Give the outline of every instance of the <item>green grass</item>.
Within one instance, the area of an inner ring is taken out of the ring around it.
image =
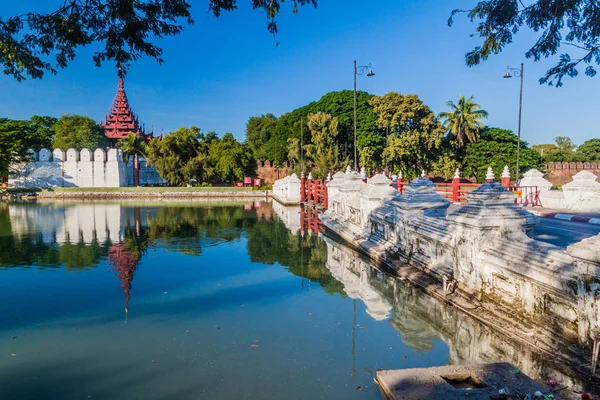
[[[143,193],[186,192],[249,192],[253,190],[251,187],[117,187],[112,188],[63,188],[41,189],[41,192],[70,193],[91,193],[120,192]]]

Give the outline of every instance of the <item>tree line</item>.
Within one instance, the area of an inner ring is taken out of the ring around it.
[[[560,136],[553,139],[555,143],[534,145],[532,148],[539,152],[541,160],[545,163],[548,162],[595,162],[600,161],[600,138],[593,138],[586,141],[579,146],[578,146],[568,137],[564,136]]]
[[[417,95],[392,92],[382,96],[377,96],[364,92],[357,92],[357,150],[359,162],[370,173],[387,171],[391,174],[402,174],[406,180],[420,175],[423,170],[448,179],[453,176],[458,167],[465,176],[482,182],[490,165],[498,177],[505,165],[515,169],[517,155],[518,137],[510,130],[486,126],[484,120],[489,116],[474,99],[459,96],[458,102],[448,101],[448,111],[435,114]],[[311,170],[316,177],[323,178],[328,174],[352,164],[354,148],[353,127],[353,92],[348,90],[326,93],[319,100],[277,117],[271,114],[250,117],[246,126],[246,140],[255,157],[262,160],[269,159],[279,166],[285,161],[292,162],[296,172]],[[520,169],[522,173],[531,168],[541,168],[544,162],[539,153],[521,140]]]
[[[150,165],[155,167],[161,176],[173,185],[181,186],[193,181],[212,183],[231,182],[253,174],[256,165],[247,144],[237,141],[230,132],[220,137],[214,132],[201,133],[201,129],[193,126],[189,128],[184,127],[169,133],[163,139],[154,139],[147,143],[141,138],[132,133],[127,137],[118,141],[117,145],[123,152],[126,161],[133,155],[135,181],[139,182],[139,156],[144,157]],[[27,120],[14,120],[0,117],[0,178],[6,180],[15,165],[29,161],[28,149],[38,150],[42,148],[83,149],[107,148],[108,144],[103,128],[90,117],[78,115],[68,114],[57,118],[46,116],[34,116]]]
[[[344,90],[325,94],[319,100],[277,117],[271,114],[250,117],[246,125],[246,141],[237,141],[230,132],[220,137],[214,132],[203,133],[198,127],[183,127],[167,134],[161,139],[148,142],[133,134],[119,141],[116,146],[123,150],[126,160],[133,156],[135,182],[139,182],[139,156],[144,157],[171,185],[182,186],[190,183],[209,184],[238,181],[255,173],[256,160],[272,160],[277,167],[288,161],[296,173],[312,171],[316,179],[352,164],[354,148],[353,111],[353,91]],[[511,130],[486,126],[484,121],[489,115],[473,98],[459,97],[457,102],[448,101],[448,111],[435,114],[417,95],[392,92],[382,96],[357,92],[357,150],[359,162],[370,174],[386,171],[390,174],[401,174],[407,179],[420,175],[422,170],[449,179],[458,167],[465,177],[482,181],[489,165],[498,176],[506,164],[513,170],[516,163],[518,137]],[[106,148],[108,143],[101,126],[89,117],[69,114],[59,118],[34,116],[29,120],[0,119],[0,176],[8,177],[10,166],[27,160],[27,148]],[[520,169],[522,173],[532,168],[543,169],[543,164],[550,161],[600,161],[600,139],[594,138],[577,147],[568,137],[556,137],[556,144],[543,144],[530,147],[527,142],[521,140]]]

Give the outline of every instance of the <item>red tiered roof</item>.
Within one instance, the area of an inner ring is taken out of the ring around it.
[[[113,104],[104,122],[100,122],[105,131],[105,135],[113,146],[118,139],[125,138],[131,133],[143,138],[147,141],[153,138],[153,133],[145,134],[144,128],[140,124],[136,116],[130,108],[124,88],[123,72],[119,68],[119,84],[117,93]]]
[[[118,279],[122,282],[122,288],[125,294],[125,313],[128,314],[128,312],[130,297],[131,283],[140,260],[140,257],[132,254],[126,247],[125,243],[119,243],[117,244],[112,244],[108,251],[109,263],[117,274]]]

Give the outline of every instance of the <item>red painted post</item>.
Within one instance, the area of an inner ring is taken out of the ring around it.
[[[309,172],[307,183],[307,201],[315,200],[314,199],[314,192],[313,194],[314,189],[314,185],[311,172]]]
[[[452,201],[457,204],[460,200],[460,177],[455,176],[452,181]]]
[[[460,171],[457,167],[455,174],[452,181],[452,199],[454,203],[458,203],[460,200]]]
[[[328,207],[328,188],[326,184],[324,186],[324,194],[323,203],[323,207],[327,209]]]
[[[303,202],[301,203],[306,202],[306,179],[303,172],[301,173],[300,184],[300,201]]]

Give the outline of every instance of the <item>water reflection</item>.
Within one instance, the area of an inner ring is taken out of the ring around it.
[[[584,383],[577,373],[566,366],[556,362],[536,351],[534,347],[510,339],[505,335],[491,329],[465,314],[426,294],[420,289],[403,280],[391,276],[374,267],[364,257],[326,237],[323,239],[327,245],[328,259],[327,266],[335,277],[343,283],[345,292],[350,296],[358,298],[364,302],[367,308],[367,313],[377,320],[386,319],[389,315],[389,321],[396,331],[400,332],[402,342],[417,352],[427,352],[433,349],[436,341],[441,340],[449,346],[449,364],[465,365],[507,361],[517,365],[524,372],[533,378],[544,381],[550,377],[559,381],[564,385],[581,387]]]
[[[551,363],[528,346],[514,342],[377,268],[353,251],[322,234],[320,224],[313,212],[266,202],[217,204],[211,203],[144,204],[64,203],[0,205],[0,289],[5,282],[5,291],[0,290],[0,332],[22,332],[36,339],[29,343],[31,358],[10,376],[15,388],[0,384],[0,398],[33,398],[41,389],[20,376],[43,362],[71,371],[84,354],[91,355],[129,375],[122,367],[137,362],[135,381],[145,384],[123,395],[132,398],[224,398],[228,397],[265,398],[349,398],[356,395],[356,385],[366,388],[360,393],[363,398],[380,398],[379,391],[370,384],[376,368],[397,368],[504,361],[513,362],[534,378],[554,378],[565,384],[572,384],[574,374],[565,367]],[[94,392],[99,380],[114,379],[106,367],[101,378],[92,366],[88,375],[78,377],[90,393],[103,393],[105,398],[121,398],[115,389]],[[152,359],[175,353],[162,375],[145,369]],[[52,353],[58,335],[75,348],[68,354]],[[77,278],[64,281],[44,273],[62,268]],[[0,336],[0,352],[12,353],[16,342]],[[64,389],[45,398],[81,398],[82,392],[64,393]],[[127,329],[115,324],[117,308],[119,323],[123,324],[122,306],[129,317]],[[87,331],[89,339],[78,340],[82,333],[69,331],[71,324]],[[25,295],[21,289],[35,284],[37,289]],[[189,384],[191,390],[182,397],[175,396]],[[172,371],[177,371],[178,388],[174,388]],[[199,375],[205,383],[201,389],[196,388]],[[120,337],[119,344],[105,337]],[[204,361],[200,367],[192,362],[197,359]],[[0,358],[0,370],[8,364]],[[60,330],[48,332],[45,325]],[[62,304],[53,298],[64,296]]]

